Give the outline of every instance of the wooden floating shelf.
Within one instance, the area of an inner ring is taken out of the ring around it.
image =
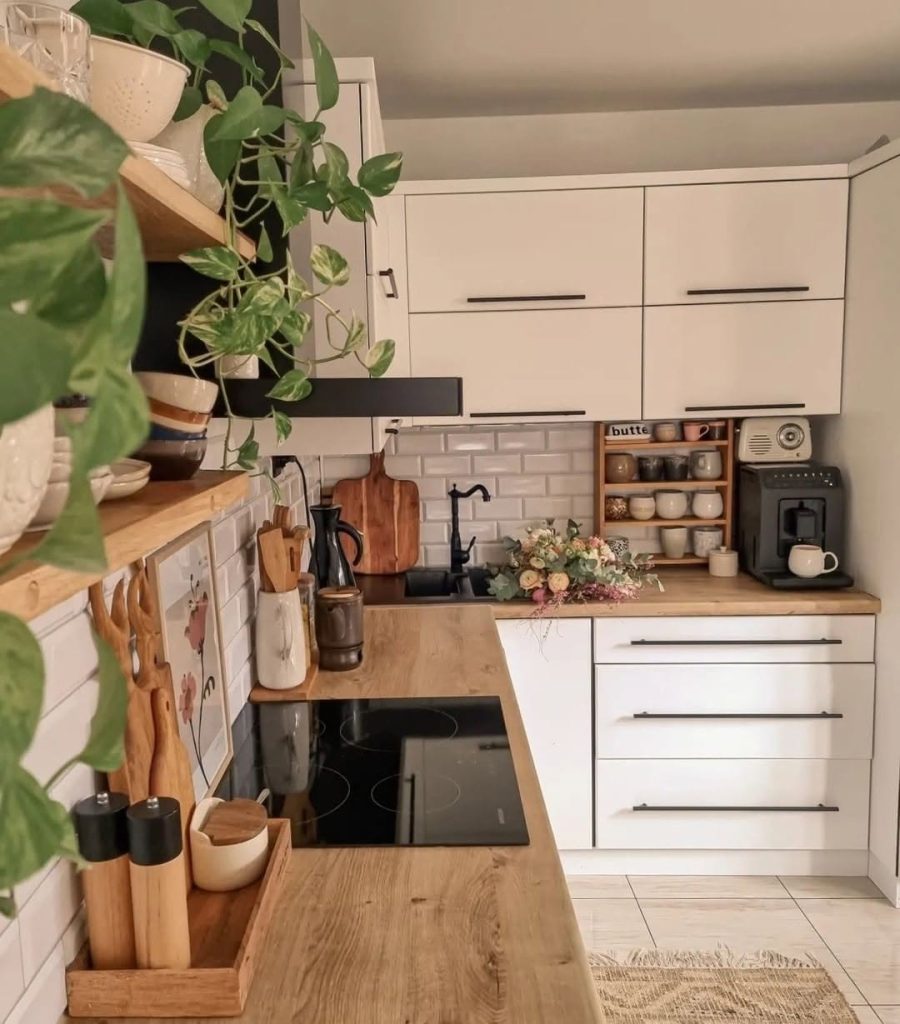
[[[606,520],[606,526],[610,528],[637,527],[670,526],[706,526],[725,525],[727,521],[725,518],[705,519],[698,517],[686,517],[688,518],[675,519],[653,518],[645,520],[640,520],[627,518],[618,520]]]
[[[681,558],[670,558],[660,554],[658,558],[654,553],[646,553],[652,557],[655,566],[661,566],[672,567],[682,565],[686,566],[703,565],[708,565],[708,559],[697,556],[687,555]]]
[[[709,440],[704,439],[695,442],[689,441],[655,442],[619,442],[606,442],[605,451],[633,451],[637,453],[646,450],[681,449],[700,449],[714,447],[727,447],[729,443],[727,440]]]
[[[626,483],[606,483],[608,496],[613,496],[618,492],[638,492],[648,490],[680,491],[693,490],[704,490],[716,488],[725,488],[729,486],[728,481],[720,479],[708,481],[696,480],[674,481],[634,481]]]
[[[225,239],[225,222],[218,214],[212,211],[147,160],[130,155],[123,164],[120,173],[140,226],[145,259],[151,262],[172,262],[188,251],[201,247],[224,244]],[[38,86],[56,90],[54,82],[0,42],[0,102],[28,95]],[[70,190],[59,190],[58,194],[66,200],[93,207],[112,208],[116,202],[113,190],[97,199],[85,201]],[[254,243],[242,234],[239,239],[239,249],[245,259],[254,259],[256,250]],[[110,252],[101,237],[101,247],[108,256]]]
[[[80,573],[26,560],[4,573],[3,567],[37,547],[46,533],[25,534],[0,560],[0,611],[31,619],[111,573],[148,554],[247,496],[250,484],[246,473],[202,471],[188,481],[152,482],[134,496],[101,504],[99,510],[105,541],[108,566],[100,573]]]

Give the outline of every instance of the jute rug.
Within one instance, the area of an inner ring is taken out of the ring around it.
[[[640,950],[625,954],[590,954],[591,968],[606,1024],[858,1024],[857,1018],[825,969],[811,957],[795,958],[768,951],[739,956],[722,947],[712,952],[675,952],[660,950]]]

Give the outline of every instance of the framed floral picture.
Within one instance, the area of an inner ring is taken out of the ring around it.
[[[156,589],[162,624],[163,654],[171,667],[180,735],[189,755],[195,795],[198,802],[214,790],[231,761],[233,746],[228,707],[211,532],[207,523],[183,535],[148,559],[151,578]]]

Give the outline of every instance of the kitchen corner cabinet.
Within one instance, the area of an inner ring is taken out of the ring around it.
[[[592,717],[591,674],[591,619],[533,621],[534,619],[497,621],[497,626],[542,792],[558,848],[570,850],[589,850],[593,844]]]

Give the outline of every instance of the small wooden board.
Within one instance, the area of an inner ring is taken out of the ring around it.
[[[371,454],[370,471],[365,477],[340,481],[335,485],[332,498],[333,504],[342,506],[341,518],[352,525],[364,535],[364,548],[361,560],[353,569],[360,574],[386,575],[404,572],[415,565],[419,556],[419,494],[415,482],[392,479],[384,471],[384,452]],[[351,560],[356,551],[352,539],[342,536],[345,554]]]
[[[318,675],[319,668],[317,660],[312,660],[303,683],[298,686],[288,689],[274,689],[265,687],[258,683],[252,688],[249,699],[252,703],[273,703],[309,700],[311,692]]]
[[[69,1017],[133,1018],[236,1017],[243,1012],[257,966],[263,959],[267,932],[277,908],[291,849],[290,821],[276,818],[268,822],[270,856],[265,872],[258,881],[232,892],[216,893],[193,889],[188,900],[192,966],[185,970],[90,970],[89,948],[86,943],[66,972]]]

